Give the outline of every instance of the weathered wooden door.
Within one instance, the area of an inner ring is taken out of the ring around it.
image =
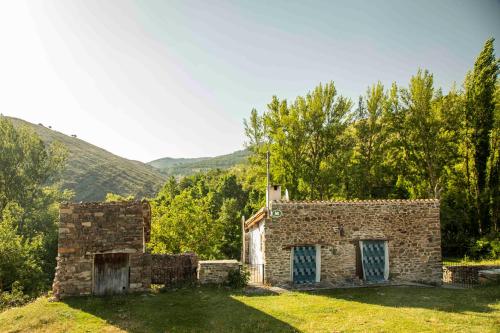
[[[94,258],[94,294],[99,295],[118,294],[127,292],[129,287],[129,256],[125,253],[112,253],[108,254],[96,254]]]
[[[312,283],[316,281],[316,246],[298,246],[293,248],[293,283],[297,284]]]

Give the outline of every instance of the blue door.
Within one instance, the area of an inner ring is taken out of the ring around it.
[[[363,258],[362,262],[364,278],[367,281],[373,282],[382,281],[385,279],[384,274],[386,265],[385,250],[386,245],[385,241],[372,240],[367,240],[362,242],[362,256]]]
[[[293,248],[293,283],[297,284],[312,283],[316,282],[316,246],[298,246]]]

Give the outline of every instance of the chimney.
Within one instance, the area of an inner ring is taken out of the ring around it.
[[[267,196],[267,200],[268,202],[277,201],[281,200],[281,186],[279,185],[272,185],[268,187]]]

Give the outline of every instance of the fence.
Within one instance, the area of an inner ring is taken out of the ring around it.
[[[258,284],[263,284],[264,282],[265,265],[263,264],[246,264],[245,266],[248,271],[250,275],[249,279],[249,283]]]
[[[170,255],[166,254],[157,254],[151,255],[152,260],[151,275],[152,284],[163,284],[167,287],[175,286],[175,285],[183,283],[195,282],[197,278],[197,273],[198,259],[195,253],[189,253],[185,254]]]
[[[464,248],[452,249],[443,250],[443,285],[446,285],[469,288],[484,283],[497,282],[496,280],[500,278],[500,271],[496,272],[491,270],[500,270],[500,258],[492,259],[485,259],[477,260],[469,259],[465,256],[467,253],[471,253],[469,249]],[[463,260],[456,257],[446,257],[457,253],[464,254]]]

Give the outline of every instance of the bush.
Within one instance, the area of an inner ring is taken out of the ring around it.
[[[493,238],[489,238],[483,237],[475,242],[470,251],[471,258],[476,259],[496,259],[500,258],[500,239],[497,237]]]
[[[241,288],[245,287],[248,283],[249,282],[250,274],[248,270],[243,266],[240,266],[240,269],[237,269],[229,271],[228,276],[227,285],[233,288]]]
[[[20,282],[17,281],[12,284],[12,290],[8,292],[0,292],[0,310],[3,310],[7,308],[16,306],[20,306],[28,302],[31,298],[23,293],[23,290]]]

